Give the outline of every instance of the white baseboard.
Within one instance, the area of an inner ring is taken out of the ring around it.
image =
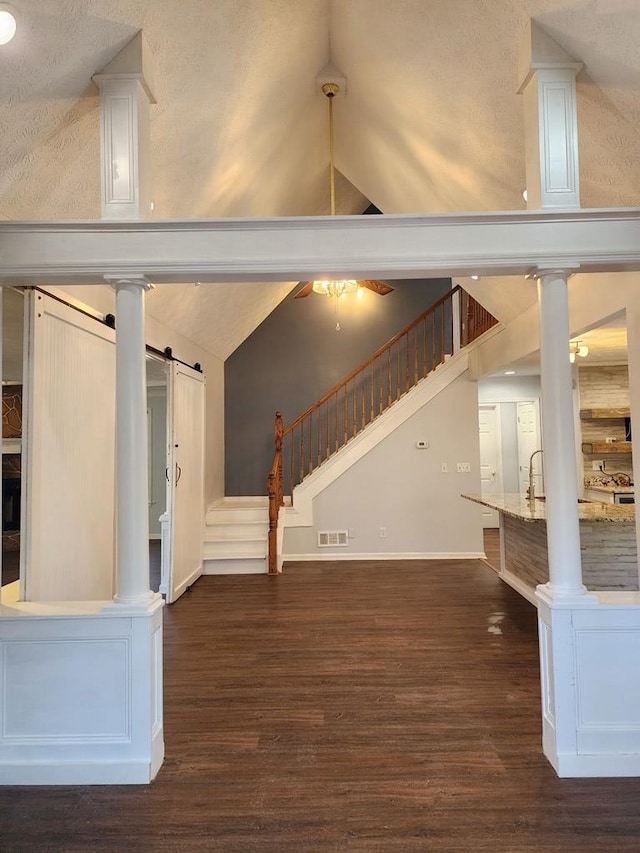
[[[355,561],[391,561],[414,560],[466,560],[481,559],[484,555],[484,551],[470,552],[427,552],[421,553],[409,552],[359,553],[343,553],[337,551],[329,553],[323,553],[289,554],[283,555],[283,563],[298,562],[332,562]]]
[[[537,609],[538,603],[537,601],[535,588],[531,587],[515,575],[507,570],[503,569],[499,572],[499,577],[532,604]]]
[[[635,777],[640,776],[640,754],[615,754],[553,755],[545,754],[560,778]]]
[[[176,600],[189,586],[193,585],[198,578],[203,574],[203,568],[201,564],[190,576],[180,583],[174,592],[174,600]]]
[[[150,762],[141,760],[128,762],[124,761],[105,762],[59,763],[0,763],[0,784],[21,786],[48,785],[75,785],[148,784],[154,780],[162,762],[154,769]]]

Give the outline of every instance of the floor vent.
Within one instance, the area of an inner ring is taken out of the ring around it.
[[[341,530],[339,531],[318,531],[318,547],[348,546],[348,530]]]

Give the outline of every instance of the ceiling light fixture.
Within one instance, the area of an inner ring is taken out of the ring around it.
[[[522,196],[525,202],[529,201],[528,200],[528,193],[526,187],[522,192]]]
[[[583,344],[579,341],[570,342],[570,352],[569,356],[571,364],[575,363],[576,357],[577,356],[584,358],[588,355],[589,351],[588,346]]]
[[[322,91],[328,101],[329,131],[330,171],[330,216],[336,216],[334,156],[334,137],[333,100],[340,90],[338,84],[329,82],[322,85]],[[346,293],[358,291],[359,286],[357,280],[318,280],[313,282],[313,292],[327,295],[337,300]],[[339,329],[339,322],[336,327]]]
[[[10,43],[16,34],[17,28],[17,22],[13,8],[9,5],[4,3],[0,3],[0,47]]]
[[[480,279],[480,276],[478,275],[471,275],[470,277],[471,279],[476,281]]]

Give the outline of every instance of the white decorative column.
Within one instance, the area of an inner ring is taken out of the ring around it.
[[[145,292],[150,286],[146,279],[131,278],[115,281],[116,301],[116,478],[117,579],[115,603],[133,606],[146,606],[158,596],[149,590],[148,482],[148,448],[146,406],[144,299]]]
[[[138,219],[147,217],[151,209],[150,184],[150,104],[155,103],[150,84],[150,65],[148,51],[140,31],[101,72],[93,77],[100,90],[102,219]]]
[[[521,53],[518,71],[520,82],[518,92],[524,95],[527,208],[532,209],[580,208],[577,111],[576,102],[576,77],[583,66],[567,53],[532,20]]]
[[[574,596],[584,594],[586,590],[582,583],[578,506],[575,433],[571,367],[569,356],[569,319],[567,281],[569,273],[564,270],[542,271],[537,275],[540,327],[542,413],[549,570],[548,591],[554,596]]]

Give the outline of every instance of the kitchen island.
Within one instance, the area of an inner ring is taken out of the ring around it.
[[[579,502],[578,507],[583,582],[589,590],[637,591],[639,587],[634,505],[618,505],[602,502]],[[462,495],[462,497],[498,511],[500,520],[501,578],[535,604],[535,586],[549,581],[547,547],[546,502],[538,497],[532,502],[520,494],[505,494],[486,498],[479,495]]]

